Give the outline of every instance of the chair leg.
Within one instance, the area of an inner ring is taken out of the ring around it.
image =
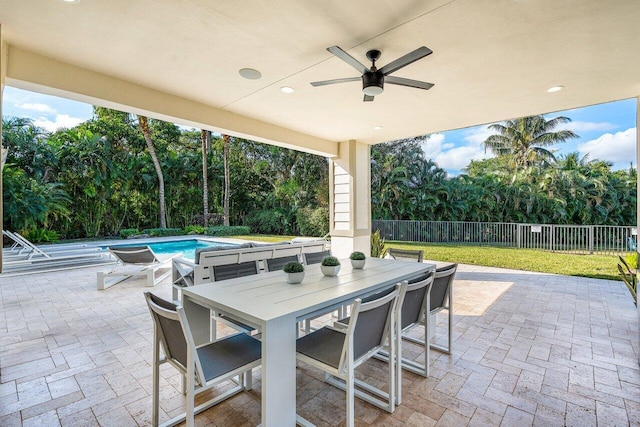
[[[389,358],[388,365],[389,375],[388,382],[389,386],[388,401],[388,412],[393,413],[395,409],[396,399],[398,399],[396,394],[401,386],[401,377],[396,378],[396,371],[395,367],[400,363],[399,354],[397,351],[397,342],[394,336],[395,325],[392,325],[391,331],[391,335],[389,338]]]
[[[253,385],[252,376],[252,368],[245,373],[245,389],[248,390],[252,390]]]
[[[347,414],[346,419],[346,423],[347,427],[355,427],[355,393],[354,386],[355,380],[354,369],[349,363],[347,367],[346,384],[346,410]]]
[[[188,349],[187,362],[188,363],[187,370],[187,383],[186,406],[186,420],[186,427],[194,427],[195,421],[194,422],[195,412],[195,366],[192,354]]]
[[[453,287],[451,284],[449,292],[449,304],[448,309],[449,313],[448,318],[448,335],[449,333],[448,340],[448,354],[452,354],[452,336],[453,314]]]
[[[152,420],[151,418],[152,425],[157,426],[159,425],[159,365],[160,355],[158,337],[154,327],[153,359],[153,368],[152,381],[153,385],[152,400]]]

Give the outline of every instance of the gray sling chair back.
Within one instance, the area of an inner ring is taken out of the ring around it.
[[[287,263],[292,262],[298,262],[299,260],[297,255],[287,256],[283,257],[268,259],[265,260],[265,269],[267,272],[278,271],[282,270]]]
[[[402,261],[412,261],[423,262],[423,250],[405,250],[393,248],[389,248],[387,253],[391,258]]]
[[[196,347],[185,313],[182,307],[160,298],[149,292],[144,293],[154,323],[153,354],[153,368],[152,425],[159,426],[159,388],[160,364],[169,363],[183,375],[183,393],[186,387],[186,412],[166,422],[161,426],[173,426],[185,421],[187,427],[193,427],[195,415],[244,390],[251,390],[251,370],[261,364],[261,343],[248,335],[241,333]],[[210,389],[227,380],[235,385],[230,389],[210,400],[195,407],[195,395]],[[161,356],[160,348],[165,355]]]
[[[352,304],[350,320],[346,327],[335,328],[331,327],[324,327],[297,340],[297,358],[325,372],[327,382],[346,391],[346,426],[353,427],[355,422],[354,398],[358,397],[392,414],[395,408],[396,370],[390,362],[388,383],[389,393],[385,392],[371,385],[355,379],[354,370],[384,348],[394,361],[396,354],[396,339],[393,338],[399,300],[406,287],[406,281],[395,286],[392,291],[376,299],[366,302],[358,299]]]
[[[325,251],[313,253],[307,253],[303,254],[304,260],[305,265],[310,265],[320,263],[325,257],[330,256],[331,256],[331,251],[329,250],[325,250]]]
[[[431,348],[450,354],[452,350],[453,307],[453,282],[458,264],[456,263],[435,269],[436,271],[430,297],[430,314],[434,316],[439,312],[443,310],[448,310],[448,342],[447,346],[435,344],[431,344]]]
[[[245,262],[220,265],[212,267],[214,281],[228,280],[229,279],[253,275],[257,275],[260,271],[259,266],[259,260]],[[225,324],[241,332],[250,333],[256,329],[231,316],[221,313],[214,312],[213,315],[211,325],[211,333],[212,339],[215,339],[217,332],[216,321],[220,321]]]

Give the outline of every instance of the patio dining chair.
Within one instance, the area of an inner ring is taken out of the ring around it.
[[[428,378],[430,369],[430,346],[426,345],[428,338],[422,343],[424,346],[424,362],[420,363],[402,356],[402,342],[403,334],[422,322],[426,318],[426,311],[430,304],[430,294],[434,278],[434,272],[429,272],[421,276],[408,282],[404,296],[398,308],[398,316],[396,320],[397,332],[395,335],[397,354],[397,359],[401,362],[395,364],[396,372],[396,404],[400,406],[402,395],[402,368]],[[388,360],[389,354],[383,350],[378,353],[377,357],[382,360]],[[428,329],[428,325],[424,327]]]
[[[354,370],[368,360],[381,350],[385,348],[393,361],[396,354],[396,339],[393,339],[397,307],[400,294],[403,290],[403,284],[397,284],[393,290],[380,298],[367,302],[357,298],[351,307],[351,317],[346,329],[340,328],[324,327],[297,340],[296,347],[298,359],[325,372],[325,378],[328,383],[346,391],[346,426],[353,427],[355,422],[354,410],[354,398],[358,397],[390,413],[395,410],[395,375],[396,371],[390,362],[389,367],[388,385],[389,391],[385,392],[374,386],[355,379]]]
[[[325,257],[331,256],[331,251],[329,250],[323,250],[325,251],[310,253],[304,253],[303,256],[304,260],[304,264],[308,265],[317,264],[321,262]]]
[[[169,363],[183,375],[183,392],[186,392],[186,412],[162,424],[162,426],[173,426],[185,421],[187,427],[193,427],[195,415],[241,392],[252,388],[252,369],[261,364],[261,343],[248,335],[241,333],[196,347],[184,309],[149,292],[144,293],[154,326],[153,351],[153,362],[152,425],[158,426],[159,416],[160,364]],[[231,382],[234,386],[222,393],[195,407],[195,396],[224,382]],[[165,355],[161,356],[160,348]]]
[[[430,329],[435,330],[435,316],[440,312],[444,310],[448,310],[448,343],[446,346],[433,343],[429,347],[451,355],[452,349],[453,310],[453,282],[458,264],[456,263],[437,268],[435,274],[430,297],[430,308],[429,313],[432,315],[433,325],[428,325]],[[403,336],[403,338],[411,341],[411,338]]]
[[[287,263],[292,262],[298,262],[299,260],[297,255],[293,255],[287,256],[277,258],[267,259],[265,261],[265,269],[267,272],[278,271],[282,270]]]
[[[214,281],[219,281],[258,274],[260,271],[258,261],[247,261],[249,262],[227,264],[214,266],[212,268]],[[214,312],[212,318],[211,329],[212,339],[216,339],[216,321],[220,321],[229,326],[241,332],[250,333],[255,330],[255,328],[233,317],[223,313]]]
[[[103,290],[134,276],[145,276],[147,286],[152,287],[156,285],[171,274],[172,270],[165,265],[180,254],[175,254],[165,257],[160,257],[154,253],[150,246],[113,247],[109,247],[108,250],[117,261],[117,265],[110,271],[97,273],[97,290]],[[156,273],[167,267],[167,271],[157,276]],[[107,282],[107,277],[118,277],[115,279]]]
[[[428,346],[425,346],[424,359],[424,364],[420,364],[412,360],[402,357],[402,332],[410,329],[421,322],[425,317],[425,312],[430,303],[429,298],[431,288],[434,278],[434,272],[429,272],[404,284],[406,288],[399,298],[396,321],[397,328],[395,333],[397,358],[401,363],[395,363],[396,375],[396,383],[395,396],[397,405],[401,404],[402,390],[402,368],[406,369],[426,377],[429,375],[430,354]],[[363,303],[369,301],[389,293],[391,290],[385,290],[363,299]],[[388,361],[389,356],[388,352],[383,349],[375,357],[381,360]],[[334,323],[335,326],[344,328],[350,321],[350,317],[346,318]]]
[[[390,248],[387,251],[388,256],[393,259],[404,261],[412,261],[423,262],[423,250],[409,250]]]

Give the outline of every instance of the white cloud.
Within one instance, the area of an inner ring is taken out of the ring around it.
[[[484,152],[484,148],[477,145],[469,145],[465,146],[457,147],[441,153],[435,158],[436,163],[442,168],[448,170],[459,170],[465,168],[469,164],[471,160],[478,160],[487,158],[492,156],[489,154]]]
[[[446,170],[452,175],[458,174],[460,170],[467,166],[471,160],[478,160],[491,157],[491,153],[485,153],[483,143],[487,136],[492,133],[485,127],[471,129],[464,137],[464,143],[459,146],[452,142],[446,142],[445,135],[440,133],[431,135],[423,145],[423,149],[427,158],[433,159],[440,167]]]
[[[442,152],[443,148],[443,144],[445,139],[445,135],[440,133],[430,135],[428,139],[423,143],[423,150],[425,153],[426,157],[431,159],[435,158],[438,154]]]
[[[581,154],[589,154],[591,159],[595,159],[604,160],[612,162],[624,162],[635,161],[636,157],[636,128],[634,127],[614,134],[608,133],[602,135],[596,139],[583,143],[578,144],[577,149]]]
[[[45,117],[40,117],[34,120],[34,124],[39,127],[46,129],[48,131],[53,132],[61,128],[71,128],[85,121],[85,120],[80,118],[72,117],[66,114],[57,114],[54,121],[51,120]]]
[[[577,121],[573,121],[563,125],[562,128],[571,130],[575,132],[603,131],[611,130],[616,128],[617,126],[611,123],[605,122],[593,122]]]
[[[40,103],[18,103],[14,105],[18,108],[25,110],[32,111],[40,113],[47,113],[52,114],[56,113],[56,110],[50,106],[46,104]]]
[[[475,127],[467,131],[464,140],[470,143],[478,144],[479,145],[483,145],[484,141],[490,136],[497,133],[494,131],[489,129],[488,125],[486,126]]]

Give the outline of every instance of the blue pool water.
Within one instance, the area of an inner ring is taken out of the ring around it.
[[[209,247],[226,248],[232,249],[238,247],[238,245],[194,239],[189,239],[185,240],[162,241],[150,243],[136,243],[117,245],[119,247],[125,247],[147,245],[157,254],[167,254],[182,253],[182,257],[192,260],[195,259],[195,253],[196,249]]]

